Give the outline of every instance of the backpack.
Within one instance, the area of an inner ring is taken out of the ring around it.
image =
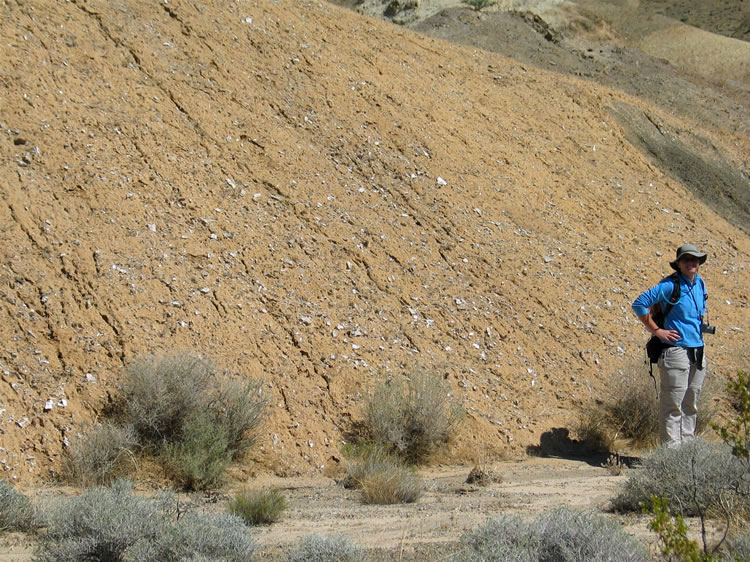
[[[652,317],[656,324],[660,328],[664,328],[665,320],[675,304],[679,301],[681,292],[679,276],[676,272],[667,277],[673,281],[673,288],[669,299],[669,303],[662,309],[661,303],[654,304],[649,310]],[[661,353],[665,346],[663,342],[653,334],[646,344],[646,352],[649,362],[649,369],[650,375],[654,380],[656,386],[656,381],[652,371],[653,365],[658,362]]]

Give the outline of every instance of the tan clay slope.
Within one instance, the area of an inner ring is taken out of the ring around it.
[[[602,378],[638,357],[645,335],[629,311],[630,302],[645,285],[659,279],[676,244],[688,240],[704,246],[711,256],[705,272],[713,296],[713,317],[719,328],[711,352],[715,372],[724,376],[742,366],[747,348],[750,241],[646,162],[610,120],[605,108],[617,95],[586,84],[524,68],[505,59],[431,40],[323,3],[101,1],[4,3],[1,11],[0,158],[2,265],[0,271],[0,425],[5,471],[19,478],[44,477],[58,465],[63,443],[100,414],[128,362],[145,354],[181,351],[202,354],[241,376],[264,377],[273,406],[257,458],[279,473],[309,472],[335,462],[343,435],[375,383],[417,367],[444,374],[469,414],[454,454],[523,449],[551,427],[570,427],[580,406],[606,392]]]

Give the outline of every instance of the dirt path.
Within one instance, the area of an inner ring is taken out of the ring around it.
[[[290,507],[282,521],[257,533],[258,542],[266,546],[281,546],[310,533],[342,532],[360,544],[369,548],[395,549],[403,546],[412,547],[418,544],[455,541],[467,530],[475,528],[488,518],[504,513],[532,515],[556,506],[565,505],[583,509],[603,509],[624,477],[611,475],[607,470],[583,462],[558,459],[531,459],[516,463],[500,463],[491,468],[502,477],[502,482],[481,486],[466,484],[469,467],[444,467],[422,472],[429,489],[417,503],[409,505],[387,506],[361,505],[358,492],[344,489],[334,481],[308,480],[277,481],[272,483],[283,489],[289,500]]]

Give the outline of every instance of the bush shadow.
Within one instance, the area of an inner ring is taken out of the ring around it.
[[[526,448],[527,454],[534,456],[582,461],[592,466],[601,467],[606,464],[613,453],[586,441],[579,441],[570,437],[570,431],[566,428],[554,428],[541,434],[539,445],[531,445]],[[616,454],[619,463],[631,468],[641,461],[639,457]]]

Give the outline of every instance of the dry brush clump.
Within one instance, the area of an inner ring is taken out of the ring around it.
[[[72,441],[65,462],[63,472],[69,480],[83,487],[107,483],[118,477],[126,475],[136,467],[136,453],[139,443],[138,437],[132,426],[122,426],[108,422],[104,422],[91,427]]]
[[[424,484],[422,480],[416,473],[413,467],[405,465],[403,461],[378,445],[368,445],[360,449],[357,453],[357,457],[347,462],[347,475],[344,486],[360,490],[363,503],[383,505],[401,503],[412,503],[418,500],[424,490]]]
[[[614,451],[617,439],[625,439],[635,448],[649,448],[657,445],[659,438],[659,418],[658,383],[648,375],[647,367],[640,363],[634,363],[626,368],[615,372],[609,376],[606,386],[609,392],[606,396],[584,410],[577,422],[576,433],[581,440],[587,442],[594,448],[606,451]],[[716,398],[720,393],[718,384],[714,377],[707,376],[699,400],[697,431],[701,435],[709,429],[719,410]],[[656,371],[654,374],[657,380],[659,375]]]
[[[270,489],[248,490],[243,490],[236,495],[229,503],[229,511],[234,514],[242,518],[246,524],[253,526],[273,523],[279,520],[287,505],[286,499],[277,488],[268,488]]]
[[[142,358],[128,367],[124,381],[119,387],[112,412],[112,420],[94,427],[71,446],[66,465],[66,476],[81,485],[103,484],[128,473],[135,466],[138,455],[150,455],[159,461],[174,480],[186,489],[203,489],[217,485],[229,464],[252,446],[255,435],[265,416],[267,401],[262,394],[262,381],[249,380],[243,383],[219,375],[211,361],[186,354]]]
[[[36,526],[36,516],[34,508],[27,496],[8,483],[6,479],[0,479],[0,531],[19,531],[24,532],[33,530]]]
[[[182,509],[175,495],[164,491],[155,500],[134,494],[130,482],[119,480],[106,487],[90,487],[79,496],[61,499],[44,509],[43,517],[46,528],[34,552],[34,559],[39,561],[72,562],[83,560],[108,560],[150,562],[159,562],[165,560],[208,560],[247,561],[255,551],[255,544],[241,519],[229,514],[201,514]]]
[[[438,375],[423,371],[417,371],[403,379],[392,379],[378,386],[365,407],[364,424],[371,440],[394,452],[409,462],[415,463],[424,462],[432,452],[448,442],[456,425],[463,415],[463,410],[456,404],[445,381]]]
[[[365,551],[346,536],[339,534],[327,535],[313,534],[305,536],[287,556],[287,562],[307,562],[311,561],[322,562],[353,562],[363,560],[365,556]]]
[[[562,507],[540,515],[529,523],[517,516],[503,515],[464,535],[461,540],[461,549],[449,559],[458,562],[491,561],[516,562],[586,562],[594,560],[607,560],[613,562],[647,562],[649,558],[646,548],[635,539],[626,533],[619,524],[603,516]]]

